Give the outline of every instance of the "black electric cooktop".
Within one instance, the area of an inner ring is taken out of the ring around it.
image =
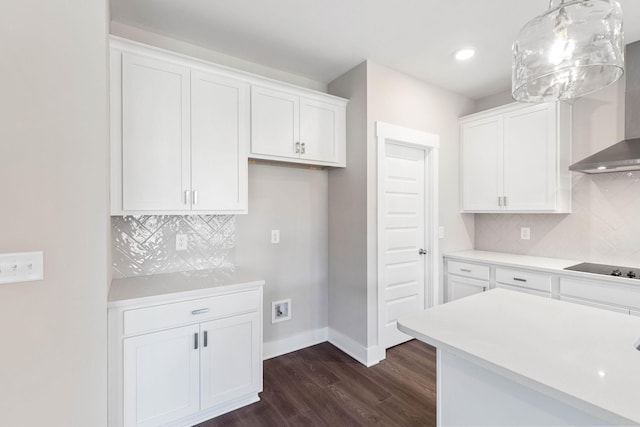
[[[569,270],[576,271],[620,277],[635,279],[640,279],[640,267],[635,268],[610,265],[587,263],[582,263],[565,268],[565,270]]]

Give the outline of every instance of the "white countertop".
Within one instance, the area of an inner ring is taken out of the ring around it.
[[[528,267],[536,269],[553,271],[562,270],[567,267],[581,263],[582,261],[560,259],[530,256],[524,255],[474,250],[448,253],[443,256],[463,260],[485,262],[493,264],[518,267]]]
[[[453,252],[444,254],[444,258],[449,259],[484,263],[507,267],[531,269],[551,273],[561,273],[566,276],[602,281],[618,284],[640,286],[640,280],[623,277],[617,277],[563,269],[586,261],[570,260],[555,258],[540,257],[507,253],[493,252],[477,250],[466,250],[468,251]]]
[[[496,289],[451,302],[399,320],[397,325],[401,331],[439,348],[456,354],[497,373],[612,423],[640,423],[640,352],[635,348],[640,342],[640,318],[593,308],[501,289]]]
[[[198,297],[210,293],[212,289],[224,287],[230,290],[239,290],[245,287],[253,287],[257,285],[264,285],[264,280],[247,271],[240,269],[234,271],[218,269],[220,270],[202,270],[153,275],[116,279],[112,280],[108,300],[108,308],[125,306],[134,303],[160,302],[167,297],[174,299],[178,297]]]

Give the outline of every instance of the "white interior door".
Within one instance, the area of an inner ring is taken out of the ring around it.
[[[378,278],[384,290],[383,329],[382,340],[386,349],[412,338],[397,329],[396,322],[399,317],[416,312],[425,308],[425,274],[426,258],[422,252],[425,248],[425,150],[387,142],[385,149],[385,169],[383,173],[384,238],[382,243],[384,252],[383,276]]]
[[[380,360],[386,358],[386,349],[412,338],[397,330],[397,319],[440,303],[442,290],[439,281],[438,267],[440,260],[438,249],[438,166],[439,136],[421,131],[376,121],[377,155],[377,323],[378,338],[375,359]]]

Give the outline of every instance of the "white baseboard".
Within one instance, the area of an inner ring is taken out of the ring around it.
[[[333,345],[353,358],[362,364],[368,367],[372,366],[380,362],[380,353],[378,349],[378,346],[366,347],[349,337],[333,329],[329,328],[328,335],[328,341]]]
[[[263,359],[265,360],[295,351],[327,341],[328,337],[328,328],[325,327],[302,333],[289,337],[278,340],[266,342],[263,343]]]

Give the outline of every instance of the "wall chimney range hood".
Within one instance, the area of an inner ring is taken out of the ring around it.
[[[626,81],[625,104],[625,139],[570,166],[570,170],[589,174],[617,172],[636,170],[640,170],[640,41],[627,45],[626,52]]]

